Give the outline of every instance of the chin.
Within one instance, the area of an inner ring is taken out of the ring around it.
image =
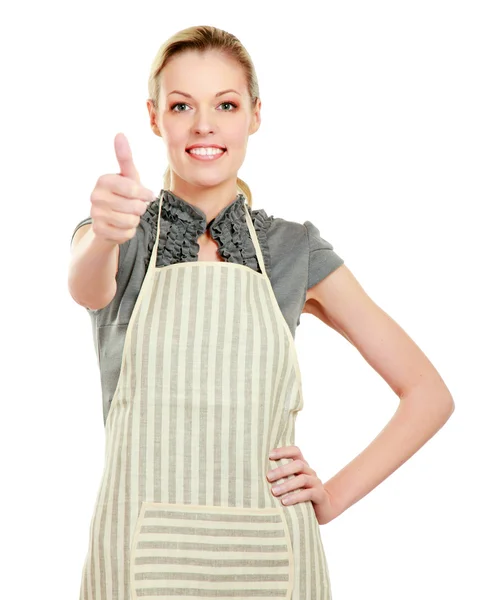
[[[197,177],[191,176],[191,174],[186,174],[180,177],[191,185],[204,188],[207,187],[215,187],[219,186],[232,179],[236,177],[235,175],[224,176],[216,175],[211,174]]]
[[[227,180],[221,179],[217,180],[211,181],[202,181],[204,180],[192,182],[195,186],[202,188],[215,188],[220,186],[224,184]]]

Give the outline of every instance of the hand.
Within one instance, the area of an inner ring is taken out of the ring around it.
[[[92,219],[92,229],[97,237],[115,244],[120,244],[134,237],[142,215],[146,211],[148,203],[154,201],[155,197],[154,193],[141,185],[139,174],[133,162],[131,150],[127,138],[122,134],[117,134],[114,141],[116,157],[120,168],[120,173],[114,174],[107,174],[100,176],[90,197],[91,205],[90,215]]]
[[[314,470],[310,467],[297,446],[286,446],[275,450],[275,455],[269,455],[272,461],[282,458],[292,458],[292,462],[269,471],[266,476],[270,482],[292,475],[296,476],[280,484],[272,486],[271,492],[277,497],[294,490],[301,489],[301,491],[286,495],[282,499],[282,504],[291,505],[300,502],[311,501],[319,524],[328,522],[333,519],[336,514],[334,510],[331,496],[325,488]]]

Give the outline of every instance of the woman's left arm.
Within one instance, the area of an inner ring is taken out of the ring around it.
[[[343,264],[308,291],[304,311],[313,314],[346,338],[361,354],[372,367],[389,385],[399,398],[399,407],[390,421],[373,441],[354,459],[323,485],[332,502],[333,512],[325,522],[332,520],[371,491],[421,448],[445,423],[454,411],[454,402],[450,392],[434,366],[420,349],[399,325],[369,297],[349,269]]]

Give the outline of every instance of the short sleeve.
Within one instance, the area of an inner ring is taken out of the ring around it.
[[[70,240],[70,247],[73,240],[73,238],[79,228],[84,225],[93,223],[92,222],[92,216],[88,217],[79,222],[74,229]]]
[[[320,232],[316,226],[311,221],[305,221],[304,225],[306,229],[308,237],[309,252],[308,271],[308,278],[307,289],[309,289],[322,280],[328,275],[344,263],[344,260],[335,252],[331,243],[321,237]]]

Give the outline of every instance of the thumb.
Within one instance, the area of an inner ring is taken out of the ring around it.
[[[131,149],[128,141],[126,137],[123,133],[119,133],[115,136],[114,143],[116,156],[120,169],[120,175],[127,177],[139,183],[140,183],[140,179],[139,174],[133,162]]]

